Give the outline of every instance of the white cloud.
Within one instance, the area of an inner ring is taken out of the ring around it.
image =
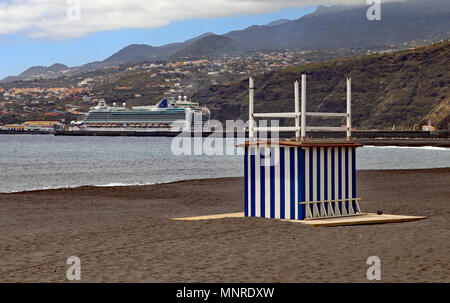
[[[265,13],[288,7],[301,7],[320,4],[366,4],[366,0],[276,0],[163,0],[11,0],[7,2],[0,2],[0,34],[19,34],[34,38],[62,39],[80,37],[95,32],[107,30],[115,30],[123,28],[153,28],[168,25],[171,21],[195,18],[210,18],[223,17],[241,14],[256,14]],[[69,12],[76,12],[77,2],[80,6],[80,20],[71,20],[70,16],[77,17]]]

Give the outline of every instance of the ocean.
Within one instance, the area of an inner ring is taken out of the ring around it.
[[[172,138],[156,137],[71,137],[44,135],[0,135],[0,193],[19,192],[40,189],[75,187],[86,185],[107,186],[144,185],[191,179],[243,176],[243,164],[242,155],[237,155],[234,140],[222,141],[234,155],[175,155],[172,151]],[[450,149],[435,147],[381,147],[365,146],[357,150],[357,170],[386,169],[410,169],[450,167]]]

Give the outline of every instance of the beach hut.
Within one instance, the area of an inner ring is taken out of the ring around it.
[[[249,217],[257,217],[298,220],[352,216],[361,214],[356,191],[356,149],[361,145],[351,141],[351,79],[347,79],[347,113],[306,112],[306,75],[301,76],[301,109],[299,99],[299,81],[294,82],[295,98],[295,111],[286,113],[254,113],[253,109],[254,87],[254,80],[250,77],[249,96],[249,139],[245,144],[244,169],[245,195],[244,216]],[[345,127],[306,126],[306,116],[333,117],[345,117],[347,122]],[[346,139],[338,140],[314,140],[306,138],[306,131],[346,131]],[[268,127],[256,126],[255,118],[295,118],[295,126],[279,127]],[[284,131],[295,132],[295,138],[288,140],[266,140],[254,137],[256,132],[278,132]]]

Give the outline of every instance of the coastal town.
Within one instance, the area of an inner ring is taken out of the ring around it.
[[[104,100],[109,104],[125,104],[129,107],[136,106],[155,105],[160,99],[181,96],[203,95],[209,91],[215,91],[220,86],[227,86],[252,76],[267,74],[274,71],[288,70],[312,63],[325,63],[337,59],[345,60],[362,56],[394,54],[400,50],[414,50],[433,41],[424,39],[406,42],[400,45],[387,44],[382,48],[372,48],[368,47],[341,49],[318,49],[314,50],[294,49],[286,49],[267,51],[236,51],[219,55],[188,56],[172,59],[148,62],[126,63],[89,68],[74,74],[74,70],[62,64],[54,64],[50,67],[31,67],[17,77],[23,80],[11,80],[11,76],[0,81],[0,132],[6,133],[17,132],[35,133],[40,132],[47,133],[69,128],[70,122],[83,120],[90,108],[96,105],[100,100]],[[428,121],[416,124],[411,130],[433,131],[437,128]],[[447,38],[437,43],[447,43]],[[205,100],[195,100],[200,103]],[[395,130],[394,124],[391,130]]]
[[[99,70],[88,72],[75,76],[50,79],[32,77],[26,81],[19,81],[0,83],[0,130],[31,131],[49,131],[48,122],[36,123],[34,128],[27,125],[26,121],[56,121],[60,123],[49,127],[61,129],[72,121],[81,120],[90,108],[103,99],[110,103],[116,102],[120,104],[124,102],[131,106],[140,105],[152,105],[164,97],[181,95],[191,95],[197,91],[218,85],[246,78],[251,75],[256,75],[276,70],[298,66],[312,62],[325,61],[344,56],[352,57],[372,52],[366,49],[352,49],[339,51],[303,50],[288,50],[268,52],[261,51],[248,54],[229,54],[213,57],[184,58],[178,61],[150,62],[131,64],[113,65]]]

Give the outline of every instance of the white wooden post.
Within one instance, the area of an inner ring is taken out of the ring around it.
[[[302,82],[301,87],[301,140],[304,141],[306,136],[306,75],[302,74],[301,78]]]
[[[294,84],[295,103],[295,125],[296,129],[295,136],[296,140],[299,140],[300,138],[300,129],[299,131],[300,123],[300,119],[299,115],[300,113],[299,94],[299,83],[297,79]]]
[[[254,113],[254,78],[250,77],[249,82],[249,140],[252,141],[255,136],[255,131],[284,131],[295,132],[295,139],[303,141],[306,140],[306,131],[346,131],[346,140],[351,140],[351,78],[347,78],[347,110],[345,113],[309,112],[306,111],[306,74],[301,74],[301,102],[299,106],[299,81],[294,81],[295,108],[295,112],[271,113]],[[306,122],[306,116],[333,117],[346,117],[346,125],[338,127],[316,126],[307,127]],[[295,126],[283,127],[278,126],[270,127],[257,127],[254,118],[263,118],[295,118]]]
[[[349,140],[351,139],[351,78],[347,78],[347,121],[346,125],[347,131],[346,139]]]
[[[250,77],[249,80],[249,140],[253,140],[254,135],[253,133],[253,129],[254,125],[253,122],[254,102],[254,82],[252,77]]]

